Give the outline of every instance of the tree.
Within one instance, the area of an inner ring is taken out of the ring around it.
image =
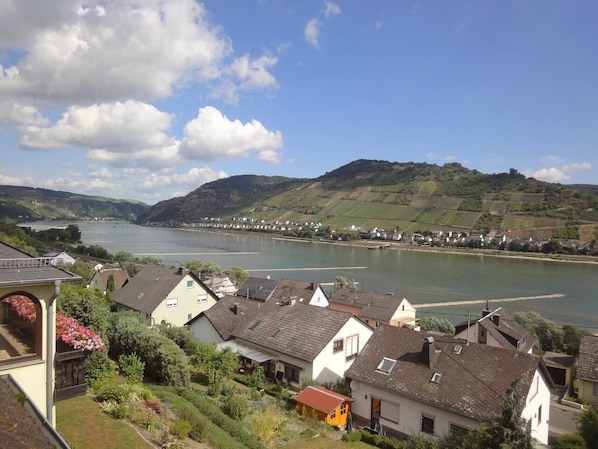
[[[98,333],[106,341],[106,335],[109,324],[111,303],[100,291],[93,289],[89,289],[79,285],[67,283],[62,286],[61,291],[58,297],[57,305],[58,311],[62,312],[88,328]]]
[[[590,406],[587,410],[583,411],[580,417],[579,426],[579,432],[583,438],[586,444],[587,448],[598,448],[598,410],[595,406]]]
[[[444,318],[440,318],[433,316],[429,316],[421,319],[420,322],[420,327],[422,331],[438,331],[450,336],[455,334],[455,327],[448,319]]]
[[[249,275],[245,270],[239,267],[233,267],[225,272],[225,273],[234,284],[238,287],[244,283],[248,279]]]
[[[335,288],[335,290],[337,289],[346,288],[351,291],[357,291],[357,284],[355,280],[354,279],[348,280],[343,276],[336,276],[334,284]]]

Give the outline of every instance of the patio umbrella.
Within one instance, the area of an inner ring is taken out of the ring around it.
[[[347,420],[346,429],[347,433],[351,433],[353,429],[352,428],[352,416],[350,412],[347,415]]]
[[[378,424],[377,432],[379,436],[384,436],[383,426],[379,423]]]

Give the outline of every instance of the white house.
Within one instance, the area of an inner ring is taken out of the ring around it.
[[[130,310],[138,311],[146,315],[148,319],[148,324],[153,325],[164,323],[168,323],[174,326],[182,326],[192,318],[213,306],[218,300],[217,296],[206,286],[194,274],[184,267],[168,267],[161,265],[146,265],[120,289],[112,293],[112,298],[117,305],[117,311]]]
[[[515,349],[522,352],[532,353],[537,341],[533,334],[521,325],[514,319],[501,307],[491,311],[487,306],[482,312],[482,317],[474,320],[456,325],[454,338],[459,338],[470,342],[474,342],[496,347],[500,347],[510,349]]]
[[[524,402],[522,417],[531,430],[532,437],[542,444],[547,444],[550,406],[550,389],[554,386],[540,357],[518,351],[465,342],[446,337],[434,337],[405,328],[386,326],[379,326],[345,375],[351,380],[352,396],[355,401],[351,407],[354,415],[398,434],[411,435],[422,433],[433,435],[444,435],[451,431],[476,428],[479,424],[501,415],[501,403],[507,392],[518,379],[521,383],[521,392]]]
[[[44,254],[44,256],[50,259],[52,265],[56,266],[60,266],[66,264],[73,264],[75,261],[75,259],[64,251],[54,251]]]
[[[372,333],[372,329],[351,314],[313,306],[294,300],[260,302],[237,297],[225,296],[214,306],[186,324],[198,341],[213,342],[223,347],[227,346],[241,353],[249,370],[258,365],[262,365],[267,377],[287,382],[291,386],[299,388],[305,380],[322,382],[335,382],[342,378],[345,371],[351,364]]]
[[[416,310],[413,306],[406,298],[389,293],[385,294],[360,292],[345,288],[338,288],[331,296],[329,300],[330,308],[352,313],[357,316],[373,328],[383,324],[394,326],[404,326],[419,330],[418,321],[416,317]]]

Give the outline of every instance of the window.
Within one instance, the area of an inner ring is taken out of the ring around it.
[[[0,364],[6,364],[18,362],[31,359],[41,358],[42,334],[42,329],[43,319],[35,319],[42,316],[41,306],[39,302],[23,295],[14,295],[0,300]]]
[[[396,360],[384,357],[379,364],[376,369],[376,371],[381,372],[387,374],[389,374],[392,369],[395,365],[396,364]]]
[[[207,302],[208,298],[208,295],[206,294],[199,294],[201,295],[197,295],[197,303],[203,303]]]
[[[352,335],[346,339],[345,353],[346,361],[354,359],[357,355],[358,351],[359,335]]]
[[[291,365],[289,365],[285,364],[285,377],[287,381],[292,382],[299,383],[299,370],[298,368]]]
[[[381,402],[380,417],[384,419],[395,423],[399,423],[399,405],[383,400]]]
[[[249,328],[250,330],[254,330],[262,324],[262,321],[260,320],[256,320]]]
[[[538,419],[538,425],[540,425],[542,420],[542,406],[540,405],[538,409],[537,417]]]
[[[434,419],[435,418],[430,415],[422,414],[421,425],[421,431],[425,433],[433,434],[434,432]]]
[[[593,394],[594,396],[598,396],[598,383],[594,383],[593,386]]]
[[[338,340],[335,340],[333,343],[333,352],[335,352],[342,351],[343,349],[344,343],[342,339]]]
[[[346,414],[347,412],[348,407],[346,403],[343,403],[340,408],[340,414],[341,416]]]
[[[168,308],[172,307],[176,307],[178,304],[178,298],[172,298],[166,300],[166,307]]]
[[[438,384],[439,383],[441,379],[443,374],[441,372],[435,371],[431,379],[430,378],[430,382]]]
[[[450,423],[449,428],[450,433],[453,435],[463,435],[467,434],[468,430],[467,428],[453,423]]]
[[[193,288],[194,286],[194,281],[192,280],[188,280],[186,284],[187,286],[187,288]]]

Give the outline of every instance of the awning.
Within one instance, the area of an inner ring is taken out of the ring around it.
[[[236,341],[232,340],[230,341],[226,341],[217,345],[218,349],[230,348],[233,352],[242,354],[242,356],[254,361],[261,363],[274,358],[274,356],[260,351],[255,349],[244,346],[239,344]]]

